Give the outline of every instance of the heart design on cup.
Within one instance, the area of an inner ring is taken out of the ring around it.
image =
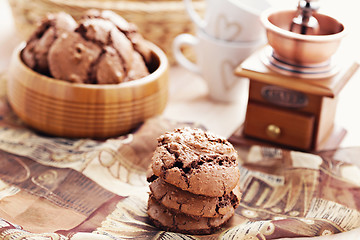
[[[234,87],[238,80],[236,76],[234,75],[234,71],[236,67],[236,65],[232,63],[232,62],[228,60],[224,60],[221,64],[221,79],[224,87],[226,91],[228,91]]]
[[[220,14],[217,19],[216,21],[215,30],[216,37],[224,40],[231,41],[235,41],[238,36],[241,33],[242,29],[241,25],[236,22],[229,22],[225,14]]]

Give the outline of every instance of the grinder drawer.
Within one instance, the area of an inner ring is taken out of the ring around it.
[[[313,115],[299,113],[297,112],[280,109],[256,103],[250,102],[249,101],[247,109],[246,118],[244,125],[244,134],[253,137],[292,147],[303,149],[310,149],[312,143],[315,118]]]

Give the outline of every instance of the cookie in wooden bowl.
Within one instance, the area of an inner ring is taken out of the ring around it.
[[[86,15],[77,23],[68,15],[63,13],[48,16],[43,22],[27,43],[22,43],[14,53],[10,65],[8,87],[8,99],[16,114],[29,126],[47,134],[64,137],[80,137],[103,138],[120,135],[129,132],[147,119],[161,113],[166,106],[168,93],[168,61],[163,51],[154,44],[147,41],[137,35],[136,42],[130,38],[110,20],[105,18]],[[142,52],[137,51],[139,42],[142,42]],[[124,24],[130,24],[119,16]]]

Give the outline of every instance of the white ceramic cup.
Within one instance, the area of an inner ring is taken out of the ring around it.
[[[231,42],[220,40],[213,38],[202,31],[198,29],[196,37],[190,34],[180,34],[174,39],[173,46],[173,50],[175,58],[179,64],[191,71],[200,74],[207,83],[209,91],[209,96],[214,100],[226,102],[232,102],[238,100],[244,89],[247,89],[248,79],[238,77],[233,73],[238,65],[255,51],[266,43],[263,40],[254,42]],[[194,48],[196,63],[191,62],[182,52],[181,49],[186,46]]]
[[[209,35],[215,38],[228,41],[235,41],[239,42],[246,41],[256,41],[262,38],[265,38],[265,31],[260,19],[260,14],[271,6],[267,0],[206,0],[206,8],[204,18],[201,18],[192,6],[192,0],[183,0],[185,4],[186,10],[191,19],[197,26],[199,28]]]

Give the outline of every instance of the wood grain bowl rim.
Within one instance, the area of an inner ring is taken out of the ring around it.
[[[115,129],[123,127],[128,123],[130,124],[143,122],[144,118],[149,118],[147,117],[155,116],[160,113],[153,114],[155,112],[149,112],[151,113],[146,113],[142,116],[127,117],[119,118],[118,117],[118,121],[110,121],[106,119],[103,121],[99,120],[89,121],[88,120],[84,121],[78,120],[80,119],[75,120],[74,118],[70,119],[66,119],[66,120],[51,116],[46,116],[36,115],[36,117],[28,117],[20,113],[27,123],[36,123],[36,126],[42,125],[46,125],[49,127],[64,126],[67,130],[74,129],[74,130],[85,129],[95,127],[101,129]],[[52,121],[40,121],[48,118]],[[38,126],[34,128],[41,129]],[[66,121],[66,125],[62,124]],[[35,126],[30,124],[28,125]]]
[[[60,108],[67,111],[71,112],[86,111],[115,111],[113,112],[122,111],[128,109],[132,109],[143,108],[144,104],[148,104],[158,100],[158,98],[162,96],[166,96],[168,92],[166,87],[153,94],[138,100],[129,102],[123,102],[115,104],[116,103],[110,104],[89,104],[71,103],[73,102],[65,103],[67,102],[57,100],[47,101],[48,99],[44,98],[42,99],[32,93],[26,92],[25,96],[19,97],[21,93],[14,94],[18,97],[13,97],[11,101],[16,101],[20,98],[28,104],[30,103],[35,104],[40,106],[37,107],[43,106],[45,110],[50,107],[53,109]]]
[[[124,111],[111,112],[105,111],[107,112],[95,111],[82,112],[74,111],[53,111],[53,108],[39,108],[35,103],[31,109],[26,110],[21,107],[22,105],[14,99],[12,103],[15,108],[19,110],[22,109],[23,112],[27,112],[37,116],[48,116],[52,118],[61,117],[65,120],[72,120],[73,118],[82,119],[88,121],[99,119],[114,120],[118,120],[122,116],[132,118],[136,118],[137,116],[141,116],[145,113],[152,112],[156,112],[159,108],[159,105],[161,110],[166,103],[166,98],[163,100],[160,99],[155,102],[149,102],[140,109],[135,109],[134,111],[122,110]]]

